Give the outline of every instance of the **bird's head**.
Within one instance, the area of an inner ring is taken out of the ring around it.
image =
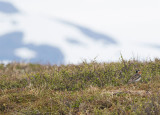
[[[141,71],[140,70],[136,70],[136,73],[141,75]]]

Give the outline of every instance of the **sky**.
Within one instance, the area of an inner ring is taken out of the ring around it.
[[[0,32],[0,36],[8,32],[17,31],[23,30],[24,34],[23,40],[24,44],[47,45],[54,46],[60,49],[63,53],[65,57],[64,62],[67,63],[77,63],[84,59],[90,60],[96,57],[100,61],[115,61],[119,60],[120,54],[121,52],[126,59],[135,57],[143,58],[141,59],[160,57],[160,48],[159,50],[160,42],[160,17],[159,13],[160,9],[160,0],[133,0],[135,1],[127,0],[63,0],[0,0],[3,1],[7,1],[13,4],[19,11],[19,13],[13,15],[11,14],[0,14],[1,19],[0,20],[0,25],[1,27]],[[24,47],[15,50],[15,54],[20,57],[31,58],[37,53]],[[116,45],[111,43],[105,44],[103,39],[94,41],[94,40],[89,38],[95,38],[92,36],[98,36],[99,34],[101,38],[109,38],[116,41]],[[70,42],[79,44],[79,46],[75,45],[71,45],[67,44],[67,40]],[[29,57],[23,52],[28,52]]]

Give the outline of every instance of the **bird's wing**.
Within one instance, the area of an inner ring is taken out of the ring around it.
[[[135,82],[137,79],[141,77],[141,76],[138,75],[140,74],[136,74],[130,78],[128,82],[129,83]]]

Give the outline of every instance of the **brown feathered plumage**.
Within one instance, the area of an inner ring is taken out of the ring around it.
[[[137,70],[135,75],[130,78],[128,82],[128,83],[132,83],[137,82],[141,80],[141,71],[139,70]]]

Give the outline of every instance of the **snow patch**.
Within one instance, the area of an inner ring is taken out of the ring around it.
[[[31,59],[36,57],[36,52],[33,51],[29,49],[24,47],[25,48],[19,48],[15,50],[15,55],[23,59]]]

